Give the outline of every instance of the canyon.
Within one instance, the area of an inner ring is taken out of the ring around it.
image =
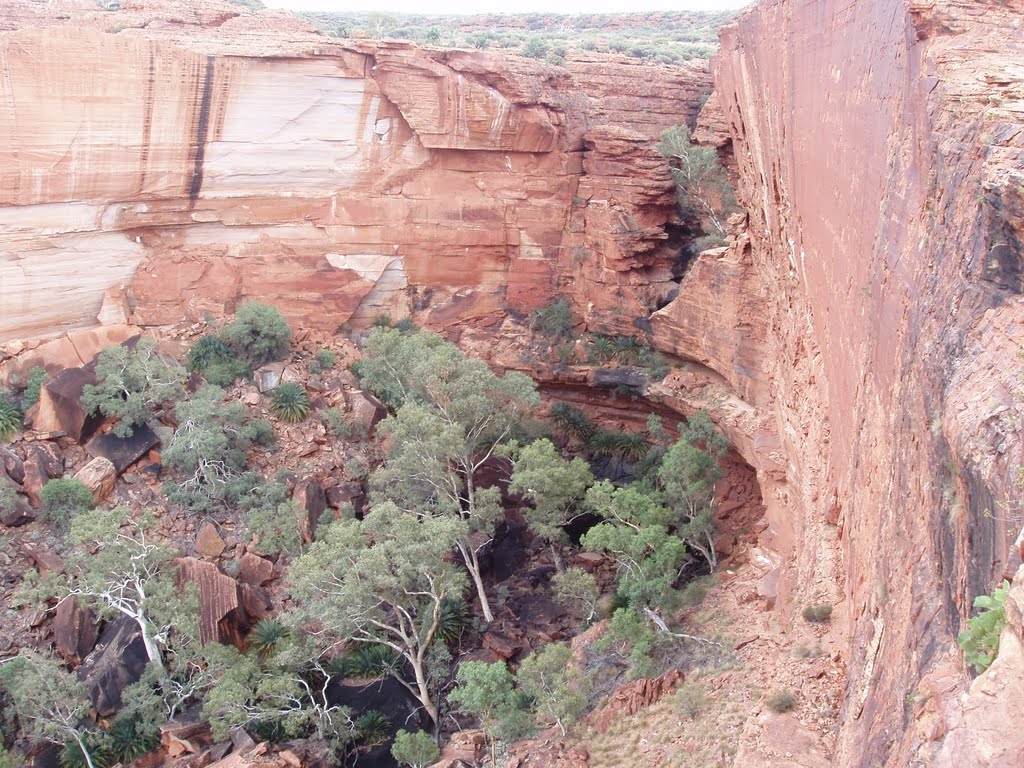
[[[488,52],[419,48],[403,42],[328,39],[294,16],[222,3],[125,1],[116,13],[83,2],[6,0],[0,41],[0,377],[19,384],[33,366],[81,365],[105,345],[137,333],[224,316],[249,297],[277,305],[294,326],[322,334],[367,328],[381,312],[442,332],[499,369],[522,369],[551,386],[589,388],[587,376],[531,364],[523,354],[531,313],[562,297],[572,306],[579,332],[643,336],[678,364],[644,395],[650,406],[686,416],[705,407],[755,474],[765,511],[755,556],[762,564],[756,592],[774,632],[796,634],[802,606],[822,600],[834,605],[830,646],[846,674],[827,759],[834,766],[1009,765],[1024,759],[1020,728],[1024,577],[1017,578],[1001,657],[973,682],[955,641],[975,598],[1021,565],[1021,375],[1024,184],[1024,3],[881,0],[863,2],[764,0],[726,27],[713,65],[656,66],[579,52],[559,66]],[[678,217],[673,179],[654,144],[662,130],[693,123],[697,140],[716,148],[735,176],[742,212],[731,219],[728,245],[686,257],[693,226]],[[736,766],[792,765],[772,752],[764,721],[752,716]]]

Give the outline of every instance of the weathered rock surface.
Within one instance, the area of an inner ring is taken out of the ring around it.
[[[657,678],[637,680],[623,685],[611,695],[603,708],[592,716],[593,727],[600,733],[604,733],[619,719],[633,715],[657,702],[665,695],[672,692],[683,680],[683,674],[677,669],[673,669]]]
[[[87,442],[85,448],[90,456],[106,458],[112,462],[118,475],[122,473],[140,458],[153,448],[160,444],[159,438],[148,425],[137,425],[130,436],[120,438],[112,433],[98,435]]]
[[[77,663],[88,656],[96,645],[97,639],[97,623],[91,609],[80,607],[76,598],[68,598],[59,603],[55,612],[54,623],[54,635],[56,648],[59,654],[68,662]]]
[[[117,476],[117,470],[114,464],[107,458],[100,456],[93,459],[74,475],[74,479],[80,482],[89,489],[97,503],[104,501],[113,493]]]
[[[421,50],[404,43],[343,42],[295,30],[275,38],[256,33],[262,16],[213,0],[204,5],[232,20],[207,31],[200,21],[155,21],[167,9],[153,1],[135,3],[116,14],[127,29],[111,34],[86,0],[62,3],[66,18],[24,0],[11,0],[13,7],[0,43],[5,124],[18,126],[0,160],[0,250],[18,254],[19,268],[0,283],[1,341],[105,321],[149,325],[229,311],[246,296],[273,303],[302,324],[333,330],[345,322],[367,325],[382,309],[397,318],[416,310],[436,324],[471,322],[511,310],[529,310],[552,300],[560,283],[579,278],[597,309],[578,296],[580,313],[612,322],[605,286],[612,285],[635,315],[671,290],[673,251],[666,225],[675,221],[674,187],[650,138],[695,116],[699,97],[710,90],[708,69],[699,61],[676,68],[607,61],[588,54],[561,67],[481,52]],[[43,78],[52,85],[44,98],[34,86]]]
[[[94,649],[78,669],[78,678],[84,682],[98,714],[104,717],[111,715],[121,706],[121,695],[125,687],[135,682],[140,678],[148,660],[143,640],[137,624],[124,616],[106,625]]]
[[[54,377],[43,384],[40,390],[38,409],[33,422],[33,428],[39,431],[64,431],[73,439],[79,442],[87,439],[100,424],[101,419],[88,414],[80,399],[85,385],[95,385],[97,381],[93,372],[85,368],[68,368],[61,371]]]
[[[234,579],[220,571],[216,565],[189,556],[176,561],[179,567],[179,584],[195,584],[198,589],[200,642],[204,644],[215,642],[231,643],[244,648],[243,634],[249,625],[249,618],[245,613],[238,583]]]

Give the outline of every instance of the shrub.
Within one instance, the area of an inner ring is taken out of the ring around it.
[[[330,670],[332,674],[344,678],[378,678],[389,674],[399,661],[398,655],[390,648],[382,644],[370,643],[358,644],[352,651],[332,662]]]
[[[326,349],[321,349],[316,356],[316,362],[322,370],[328,370],[333,368],[336,363],[336,354],[332,350]]]
[[[451,598],[446,598],[442,600],[440,608],[441,614],[435,637],[446,644],[452,644],[458,641],[464,632],[472,623],[471,617],[468,607],[463,601]]]
[[[592,335],[589,349],[591,361],[599,363],[606,363],[615,358],[616,348],[611,338],[603,335]]]
[[[703,686],[696,682],[689,681],[683,684],[674,695],[674,701],[679,712],[682,716],[692,721],[696,720],[703,714],[708,702]]]
[[[14,513],[17,507],[19,498],[16,489],[6,481],[0,481],[0,512],[5,514]]]
[[[597,602],[600,595],[600,590],[593,575],[579,567],[572,567],[558,573],[552,578],[553,596],[556,602],[574,613],[584,625],[588,625],[595,617]]]
[[[382,713],[376,710],[368,710],[355,720],[354,726],[360,740],[369,746],[376,746],[386,741],[389,735],[391,727],[391,721]]]
[[[115,720],[108,733],[111,753],[115,762],[127,764],[156,748],[159,743],[160,734],[159,729],[143,723],[141,718],[137,716],[121,717]]]
[[[829,621],[833,610],[832,605],[827,603],[817,603],[806,605],[802,611],[802,617],[807,621],[813,623],[824,623]]]
[[[302,553],[304,542],[302,529],[306,512],[289,494],[288,488],[283,482],[265,483],[254,473],[246,473],[233,483],[246,489],[237,500],[237,504],[245,513],[244,521],[247,535],[257,539],[259,549],[267,554],[285,553],[293,557]]]
[[[549,53],[549,43],[544,39],[537,37],[531,37],[529,41],[523,46],[522,53],[523,56],[535,59],[542,59]]]
[[[86,385],[83,389],[82,402],[91,412],[118,419],[119,423],[113,431],[119,437],[132,436],[135,426],[143,424],[150,418],[153,410],[162,404],[178,400],[185,393],[181,383],[184,372],[178,363],[159,352],[155,340],[145,338],[138,341],[133,350],[121,344],[106,348],[98,356],[95,371],[98,385]]]
[[[0,394],[0,441],[7,441],[14,437],[17,433],[21,431],[23,426],[21,413],[13,402]]]
[[[102,734],[96,731],[88,731],[83,735],[83,740],[89,752],[93,768],[109,768],[114,764],[115,760]],[[89,764],[81,748],[77,743],[71,741],[65,744],[60,754],[59,761],[61,768],[88,768]]]
[[[224,328],[222,334],[238,351],[240,355],[256,367],[275,360],[283,359],[289,352],[292,333],[287,321],[275,307],[250,301],[241,305],[237,311],[235,320]]]
[[[995,589],[991,594],[978,596],[974,601],[974,608],[979,609],[979,614],[970,620],[966,629],[958,634],[958,643],[964,651],[964,661],[972,666],[977,674],[981,674],[992,664],[998,653],[1000,636],[1006,625],[1005,600],[1011,584],[1004,580],[1003,584]]]
[[[531,317],[531,328],[552,339],[564,340],[572,337],[573,320],[571,307],[566,300],[559,298],[545,308],[534,310]]]
[[[556,403],[549,409],[549,415],[558,430],[568,436],[584,442],[589,440],[594,433],[596,428],[592,421],[579,410],[564,403]]]
[[[289,635],[289,629],[280,621],[270,617],[265,617],[255,625],[247,639],[249,649],[262,660],[266,660],[278,650]]]
[[[201,372],[208,383],[225,388],[239,379],[249,379],[252,374],[251,367],[237,356],[235,352],[224,339],[218,336],[207,335],[200,338],[189,351],[187,364],[188,370]]]
[[[681,593],[681,604],[686,607],[693,607],[698,605],[703,602],[713,581],[713,577],[701,577],[687,584]]]
[[[436,762],[441,752],[429,734],[423,731],[411,732],[401,730],[396,735],[391,751],[392,755],[398,763],[413,768],[424,768]]]
[[[45,519],[52,524],[61,528],[67,525],[74,516],[93,507],[95,503],[92,493],[80,482],[73,478],[49,480],[42,488],[40,493],[43,504],[43,514]]]
[[[319,411],[320,416],[329,433],[334,437],[343,439],[353,437],[358,430],[356,425],[352,420],[347,417],[341,409],[332,407]]]
[[[796,694],[789,690],[783,689],[775,692],[768,698],[766,702],[768,707],[774,712],[779,714],[791,711],[796,707],[798,701]]]
[[[26,410],[37,403],[40,395],[41,386],[47,378],[47,372],[42,367],[35,367],[29,372],[27,385],[23,397],[23,406]]]
[[[302,386],[294,382],[287,382],[281,384],[273,390],[271,397],[270,410],[282,420],[288,423],[299,423],[309,415],[310,408],[308,395]]]

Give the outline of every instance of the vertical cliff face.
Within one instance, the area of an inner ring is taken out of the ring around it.
[[[722,372],[774,429],[784,458],[784,498],[768,504],[774,530],[785,532],[782,598],[794,605],[816,585],[832,583],[845,595],[840,618],[849,636],[848,677],[835,765],[903,766],[928,756],[945,729],[951,696],[960,688],[954,637],[974,595],[985,592],[1020,560],[1011,545],[1022,523],[1014,473],[1021,462],[1019,380],[1024,304],[1020,299],[1024,192],[1024,83],[1021,2],[972,5],[881,0],[864,3],[764,1],[723,33],[715,84],[732,138],[748,220],[749,252],[736,248],[701,267],[730,275],[727,286],[751,285],[767,325],[747,368]],[[819,556],[833,521],[843,549],[841,565]],[[735,345],[706,356],[710,367],[742,358]],[[670,306],[661,322],[667,333],[686,313]],[[903,706],[908,696],[926,702],[917,709]]]
[[[625,330],[674,289],[669,227],[676,218],[673,183],[651,140],[662,130],[695,117],[699,99],[711,90],[708,66],[654,67],[582,57],[562,67],[479,52],[427,50],[403,43],[341,42],[301,30],[267,36],[249,11],[212,0],[190,14],[152,2],[136,3],[117,13],[117,27],[83,3],[69,3],[81,25],[59,16],[27,19],[28,27],[0,33],[0,254],[1,342],[95,324],[104,299],[137,325],[162,325],[209,311],[220,315],[248,296],[274,302],[299,324],[333,331],[345,323],[368,324],[381,309],[396,315],[417,313],[426,324],[479,323],[542,306],[576,280],[580,315]],[[40,15],[35,3],[16,1],[13,8]]]

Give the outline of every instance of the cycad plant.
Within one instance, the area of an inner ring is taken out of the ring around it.
[[[0,441],[5,441],[9,440],[22,429],[22,417],[20,412],[16,405],[5,397],[0,394]]]
[[[273,392],[271,396],[270,410],[283,421],[289,423],[297,423],[302,421],[309,415],[310,409],[309,399],[305,389],[295,382],[287,382],[279,385]]]

